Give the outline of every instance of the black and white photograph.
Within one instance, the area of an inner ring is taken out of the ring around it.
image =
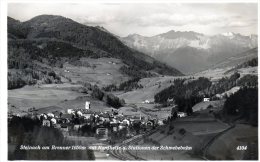
[[[134,161],[181,160],[185,161],[230,160],[258,160],[258,1],[249,2],[209,1],[198,2],[152,1],[131,2],[93,1],[79,2],[75,1],[57,2],[24,2],[20,1],[7,3],[6,24],[7,28],[6,32],[7,60],[7,73],[1,78],[7,80],[6,122],[7,130],[0,129],[7,134],[6,147],[7,161],[23,160],[46,161],[61,160],[91,160]]]

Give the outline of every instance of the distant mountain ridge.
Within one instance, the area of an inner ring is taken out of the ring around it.
[[[8,17],[8,30],[9,40],[23,39],[27,40],[44,39],[50,39],[53,41],[68,43],[75,47],[85,50],[90,51],[95,54],[100,55],[107,57],[112,57],[121,59],[125,64],[131,68],[138,69],[138,70],[154,72],[165,75],[182,75],[182,73],[177,70],[162,63],[142,53],[132,49],[126,46],[116,37],[102,28],[98,27],[93,27],[84,25],[67,18],[61,16],[51,15],[41,15],[33,18],[29,20],[24,22],[20,22],[12,18]],[[70,54],[73,56],[73,53]]]
[[[184,73],[187,74],[195,73],[206,69],[217,63],[225,60],[232,56],[233,58],[236,54],[240,54],[249,50],[257,47],[257,43],[258,35],[243,36],[243,35],[230,32],[211,36],[209,36],[191,31],[187,31],[183,32],[171,30],[171,31],[153,36],[149,37],[143,36],[136,34],[132,34],[121,38],[121,41],[131,48],[134,48],[167,64],[173,66],[177,68]]]
[[[232,57],[232,56],[227,59],[225,59],[225,60],[214,65],[213,68],[221,68],[230,66],[234,67],[241,64],[253,59],[257,59],[258,55],[258,48],[254,48],[252,49],[251,49],[247,51],[243,52],[239,54],[237,54]]]

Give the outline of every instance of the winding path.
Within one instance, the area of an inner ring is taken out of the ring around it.
[[[207,152],[211,145],[221,136],[225,133],[234,128],[235,126],[236,125],[231,125],[230,127],[214,136],[208,143],[207,141],[207,143],[202,150],[203,154],[202,153],[202,158],[206,160],[211,160],[207,158]]]

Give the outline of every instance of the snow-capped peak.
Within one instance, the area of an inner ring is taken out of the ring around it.
[[[220,34],[227,37],[233,37],[234,35],[234,33],[232,32],[227,32]]]

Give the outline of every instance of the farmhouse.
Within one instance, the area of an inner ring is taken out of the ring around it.
[[[100,120],[107,122],[111,121],[110,120],[110,117],[108,113],[104,113],[103,115],[103,113],[99,115]]]
[[[74,113],[75,111],[72,109],[67,109],[67,113],[70,114]]]
[[[57,120],[55,118],[51,118],[50,121],[52,125],[53,125],[57,124]]]
[[[169,98],[168,97],[167,102],[173,102],[175,100],[173,98]]]
[[[152,127],[154,124],[154,122],[150,120],[146,122],[146,125],[150,127]]]
[[[40,116],[40,120],[42,118],[43,119],[47,119],[47,115],[45,114],[41,114]]]
[[[63,114],[61,115],[61,118],[60,118],[64,123],[69,123],[73,118],[75,116],[73,114]],[[65,122],[64,121],[65,121]]]
[[[148,100],[145,100],[146,101],[142,102],[148,104],[152,102]]]
[[[178,112],[177,115],[179,118],[186,117],[188,115],[186,113],[182,112]]]
[[[68,132],[69,130],[69,126],[71,125],[67,123],[63,123],[60,125],[60,129],[63,131]]]
[[[130,121],[126,119],[125,118],[122,122],[123,124],[130,125]]]
[[[51,122],[49,120],[45,119],[42,121],[42,126],[49,127],[51,126]]]
[[[50,118],[54,118],[54,114],[53,113],[49,113],[46,115]]]
[[[159,126],[164,125],[163,121],[162,120],[158,120],[158,125],[161,125]]]
[[[58,111],[55,111],[51,113],[53,114],[55,118],[60,118],[62,114],[62,113]]]
[[[83,115],[81,111],[76,111],[76,113],[78,116],[82,116]]]
[[[97,128],[96,131],[96,135],[100,138],[104,140],[106,140],[108,137],[108,128],[103,127],[102,125],[101,127]]]
[[[83,113],[82,116],[84,119],[90,119],[92,115],[93,117],[93,114],[91,113]]]
[[[120,129],[118,130],[121,130],[128,127],[128,125],[124,123],[121,123],[118,128]]]
[[[117,132],[119,128],[118,129],[119,124],[117,123],[110,123],[111,128],[112,126],[112,131],[115,132]]]

